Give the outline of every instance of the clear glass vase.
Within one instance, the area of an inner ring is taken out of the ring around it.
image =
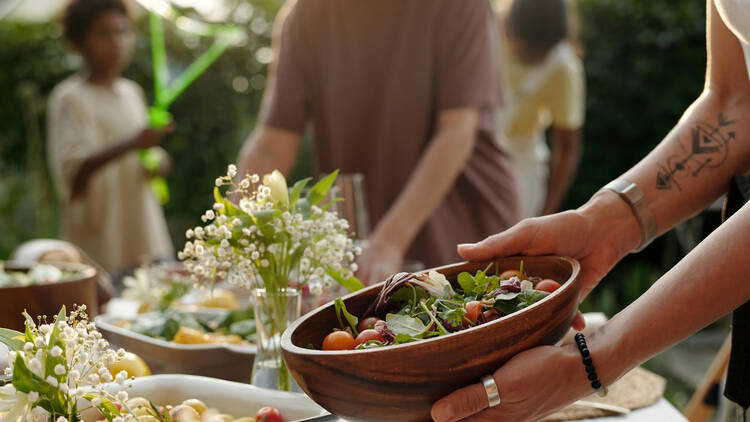
[[[292,378],[284,361],[280,344],[282,334],[289,324],[300,317],[301,296],[298,290],[292,289],[282,289],[278,291],[268,291],[264,289],[255,289],[254,293],[255,303],[254,309],[257,332],[257,350],[253,367],[251,384],[263,388],[287,391],[301,391]]]

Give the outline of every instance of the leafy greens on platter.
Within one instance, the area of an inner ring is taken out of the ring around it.
[[[425,273],[398,273],[388,278],[376,298],[360,318],[350,313],[341,298],[335,300],[335,310],[339,326],[323,341],[323,350],[360,349],[412,342],[463,330],[486,323],[521,310],[543,299],[560,286],[557,281],[526,276],[522,262],[519,270],[492,271],[493,264],[472,274],[468,272],[459,273],[455,281],[455,289],[443,274],[433,271]]]

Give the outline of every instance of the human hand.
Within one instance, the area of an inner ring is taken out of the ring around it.
[[[458,245],[458,253],[467,260],[479,261],[501,256],[522,255],[545,255],[549,254],[569,256],[578,260],[581,264],[582,298],[586,297],[590,292],[621,258],[636,246],[640,240],[640,229],[627,204],[611,192],[605,191],[593,197],[590,202],[579,209],[541,217],[526,219],[505,231],[491,236],[475,244]]]
[[[173,122],[168,125],[159,129],[150,128],[150,127],[143,129],[136,137],[133,141],[133,147],[137,149],[147,149],[159,145],[167,134],[172,133],[175,129],[175,124]]]
[[[388,239],[376,234],[372,238],[369,244],[358,259],[358,269],[356,275],[365,285],[371,285],[382,281],[393,274],[399,272],[403,261],[403,251]]]
[[[433,405],[431,414],[434,421],[441,422],[465,421],[470,422],[503,422],[536,420],[563,407],[592,392],[579,352],[574,344],[562,347],[542,346],[519,353],[493,374],[502,403],[489,409],[487,395],[481,383],[473,384],[458,390],[439,400]]]

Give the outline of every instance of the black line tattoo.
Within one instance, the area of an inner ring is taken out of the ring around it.
[[[726,161],[729,151],[729,142],[735,138],[735,132],[730,130],[730,126],[736,121],[726,119],[722,112],[718,114],[716,126],[699,120],[692,128],[689,143],[680,138],[676,140],[684,153],[670,156],[664,162],[660,163],[656,178],[656,189],[669,190],[675,188],[679,191],[683,191],[679,181],[688,177],[697,178],[704,170],[718,167]]]

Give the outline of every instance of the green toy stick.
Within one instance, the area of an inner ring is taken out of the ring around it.
[[[149,12],[151,39],[152,59],[153,65],[155,101],[154,105],[149,108],[149,122],[152,127],[158,129],[165,127],[173,120],[168,108],[183,92],[191,84],[226,51],[228,47],[241,36],[241,31],[232,26],[200,24],[201,31],[193,33],[202,36],[215,36],[214,43],[169,85],[168,80],[169,76],[166,61],[166,53],[162,17],[153,11]],[[161,166],[161,156],[156,149],[139,150],[139,159],[143,166],[152,174],[156,174]],[[163,205],[169,201],[169,189],[164,177],[152,177],[150,187]]]

